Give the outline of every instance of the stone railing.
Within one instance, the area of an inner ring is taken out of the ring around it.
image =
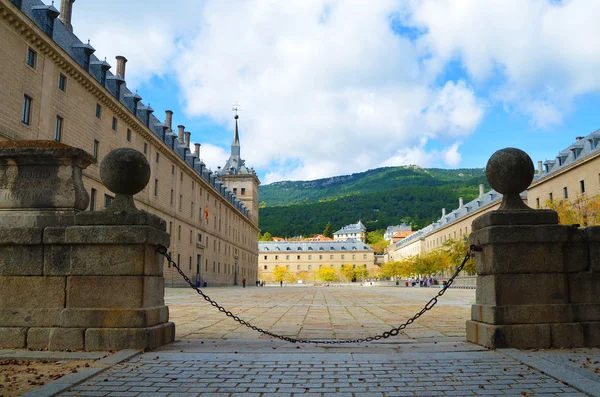
[[[174,324],[168,321],[168,308],[164,303],[163,259],[155,251],[159,245],[170,245],[165,222],[154,215],[134,209],[132,195],[143,189],[149,179],[149,166],[143,154],[130,149],[118,149],[107,156],[101,167],[102,182],[117,195],[112,206],[101,212],[83,212],[89,202],[81,178],[81,171],[95,160],[84,151],[53,142],[29,141],[0,143],[0,286],[0,347],[60,350],[91,350],[152,349],[174,340]]]

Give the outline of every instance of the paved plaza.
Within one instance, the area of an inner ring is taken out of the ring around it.
[[[477,395],[542,396],[600,396],[600,351],[596,349],[569,349],[554,351],[526,352],[514,349],[491,351],[466,342],[464,326],[475,294],[473,290],[449,290],[437,306],[396,338],[355,345],[292,344],[259,335],[238,325],[186,289],[168,289],[166,296],[177,331],[176,342],[153,352],[138,355],[67,389],[60,396],[246,396],[255,397],[330,396],[366,397],[373,396],[473,396]],[[207,293],[241,317],[271,331],[294,337],[325,339],[358,338],[385,331],[417,312],[437,290],[432,289],[347,287],[209,288]]]
[[[378,287],[285,287],[216,288],[205,290],[212,298],[234,313],[260,327],[274,333],[297,338],[316,339],[353,339],[362,338],[386,331],[402,323],[419,311],[440,289],[431,288]],[[266,339],[247,327],[239,325],[208,304],[191,289],[166,288],[166,301],[170,308],[171,320],[176,323],[176,339]],[[465,339],[465,321],[470,318],[470,308],[475,300],[475,290],[451,289],[446,292],[434,309],[419,319],[393,340],[402,340],[442,338]]]

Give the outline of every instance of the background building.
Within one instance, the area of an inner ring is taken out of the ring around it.
[[[113,149],[121,147],[133,148],[145,154],[151,166],[151,179],[147,187],[134,197],[137,207],[158,215],[166,221],[171,238],[170,253],[191,279],[210,285],[229,285],[240,283],[243,276],[252,284],[257,277],[258,253],[258,236],[257,213],[245,204],[257,200],[258,179],[253,174],[248,176],[253,182],[245,186],[249,200],[241,201],[228,186],[233,185],[227,178],[222,181],[206,167],[200,158],[200,144],[192,151],[190,147],[191,135],[183,125],[177,126],[177,134],[172,130],[173,112],[166,111],[164,122],[153,115],[153,109],[142,102],[142,98],[126,86],[126,58],[118,56],[115,74],[110,72],[111,66],[93,55],[95,50],[90,43],[83,43],[72,32],[71,20],[73,0],[63,0],[61,11],[38,0],[0,0],[0,65],[2,89],[0,93],[0,140],[54,140],[86,150],[97,158],[99,162],[84,171],[84,184],[90,195],[90,210],[102,210],[112,201],[112,195],[100,182],[99,165],[105,155]],[[165,265],[166,285],[182,283],[181,277]]]
[[[321,267],[328,266],[339,272],[343,265],[350,265],[355,269],[363,268],[369,270],[374,264],[374,253],[372,249],[362,242],[354,239],[344,241],[285,242],[259,242],[259,267],[262,279],[271,279],[273,270],[279,266],[283,266],[293,273],[318,271]]]
[[[367,232],[366,230],[366,226],[359,220],[357,224],[353,224],[345,226],[339,230],[334,233],[333,236],[335,241],[342,241],[350,238],[358,240],[362,242],[366,242],[366,236]]]

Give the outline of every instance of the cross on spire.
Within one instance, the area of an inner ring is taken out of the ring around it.
[[[233,105],[232,111],[234,111],[236,116],[237,116],[237,114],[240,109],[239,110],[240,105],[236,102],[237,103]]]

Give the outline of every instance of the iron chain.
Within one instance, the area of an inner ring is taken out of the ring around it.
[[[472,255],[472,252],[478,250],[474,245],[470,247],[461,264],[457,267],[455,272],[442,289],[425,305],[423,309],[410,318],[404,323],[390,330],[377,335],[365,338],[350,340],[315,340],[294,338],[275,334],[251,324],[235,315],[231,311],[227,310],[212,299],[207,295],[189,279],[181,269],[171,258],[166,247],[161,246],[157,248],[157,252],[163,255],[166,259],[178,272],[186,282],[191,287],[206,301],[230,318],[242,325],[252,329],[262,334],[293,343],[338,344],[360,343],[389,338],[391,336],[396,336],[404,329],[411,324],[425,313],[433,308],[437,304],[438,300],[454,282],[454,280],[458,275]]]

